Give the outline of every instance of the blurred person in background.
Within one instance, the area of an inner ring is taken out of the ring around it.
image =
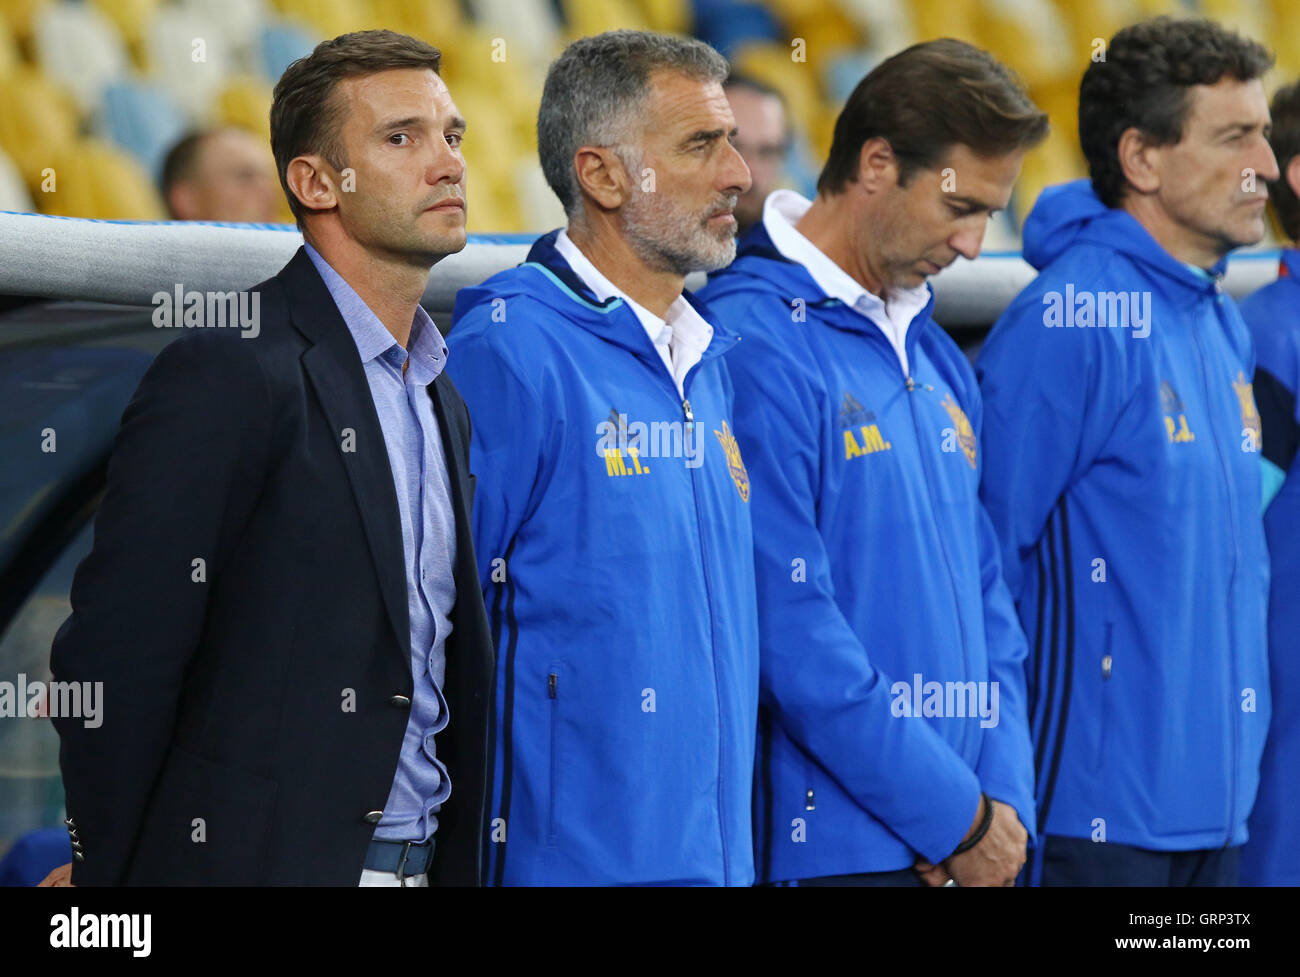
[[[976,259],[989,216],[1007,206],[1026,151],[1047,137],[1048,122],[1005,67],[973,45],[950,39],[918,44],[885,61],[860,82],[840,114],[814,202],[786,189],[768,196],[761,224],[741,240],[737,261],[712,279],[700,295],[741,340],[729,363],[737,398],[736,433],[752,474],[762,665],[757,812],[760,879],[819,885],[1012,885],[1021,867],[1034,820],[1033,770],[1024,691],[1025,639],[1001,575],[998,543],[979,500],[980,401],[973,371],[957,344],[931,319],[934,297],[927,279],[958,258]],[[923,698],[934,687],[969,689],[973,697],[945,712]]]
[[[751,175],[751,188],[740,196],[735,211],[739,235],[743,236],[762,217],[764,199],[782,182],[789,153],[790,137],[785,100],[778,90],[757,79],[733,72],[724,84],[724,91],[736,122],[738,132],[733,144],[745,161]]]
[[[221,127],[189,133],[169,151],[164,163],[160,190],[172,220],[266,223],[278,220],[280,201],[274,160],[267,146],[247,130],[235,127]]]
[[[1257,346],[1254,390],[1262,427],[1265,488],[1265,526],[1271,565],[1268,642],[1273,716],[1263,754],[1258,796],[1248,824],[1249,838],[1242,852],[1241,879],[1242,883],[1300,885],[1300,600],[1300,401],[1300,252],[1294,245],[1300,238],[1300,82],[1278,89],[1271,102],[1272,130],[1270,141],[1281,176],[1268,187],[1277,223],[1291,246],[1282,249],[1278,279],[1241,302],[1241,312]]]
[[[1121,29],[1082,75],[1078,131],[1091,177],[1044,190],[1025,223],[1024,256],[1040,273],[997,320],[976,362],[985,408],[983,496],[1002,543],[1004,572],[1031,644],[1029,681],[1038,793],[1038,841],[1026,875],[1031,884],[1234,885],[1270,717],[1267,641],[1268,558],[1261,516],[1260,418],[1250,387],[1256,361],[1250,334],[1220,282],[1231,250],[1258,242],[1265,233],[1266,182],[1279,174],[1269,142],[1270,110],[1260,79],[1273,63],[1267,49],[1212,22],[1161,18]]]
[[[735,256],[735,201],[751,184],[745,163],[731,143],[736,126],[721,86],[729,66],[703,42],[638,31],[616,31],[576,41],[552,64],[544,86],[537,124],[541,166],[568,216],[568,227],[538,239],[524,264],[458,293],[450,335],[450,368],[474,418],[475,541],[498,654],[489,875],[495,884],[585,883],[747,885],[753,882],[751,795],[758,686],[758,655],[748,477],[732,431],[733,397],[725,362],[737,339],[682,287],[689,272],[722,268]]]

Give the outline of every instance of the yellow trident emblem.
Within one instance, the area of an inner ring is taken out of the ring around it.
[[[738,444],[727,423],[723,419],[721,432],[715,429],[714,433],[718,437],[727,460],[729,471],[743,502],[748,502],[750,491],[750,486],[748,474],[743,462]]]
[[[1257,449],[1262,447],[1262,423],[1253,396],[1253,389],[1252,384],[1246,381],[1243,372],[1239,371],[1237,380],[1233,382],[1233,387],[1239,399],[1243,429],[1249,432]]]
[[[971,468],[976,468],[976,439],[970,422],[962,409],[949,394],[946,394],[941,404],[950,416],[960,445]]]

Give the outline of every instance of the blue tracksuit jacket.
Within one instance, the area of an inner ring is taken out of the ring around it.
[[[1265,524],[1272,570],[1269,615],[1270,679],[1273,703],[1273,717],[1263,756],[1258,797],[1249,822],[1250,837],[1242,853],[1241,878],[1243,882],[1299,885],[1300,881],[1300,602],[1300,455],[1300,413],[1296,399],[1300,388],[1300,251],[1286,250],[1282,254],[1279,278],[1244,301],[1240,309],[1256,343],[1255,391],[1263,426],[1267,506]]]
[[[1014,807],[1027,828],[1034,825],[1031,751],[1025,709],[1025,640],[1000,572],[998,544],[978,499],[981,407],[973,371],[956,344],[929,318],[934,299],[910,324],[906,341],[910,378],[880,328],[822,290],[803,267],[780,256],[761,224],[745,237],[737,260],[700,292],[721,321],[744,337],[728,361],[736,388],[737,432],[754,484],[753,508],[761,642],[761,721],[756,796],[759,876],[770,881],[905,869],[922,856],[936,864],[961,842],[978,810],[980,789]]]
[[[983,498],[1002,542],[1005,573],[1031,643],[1030,696],[1040,833],[1108,841],[1154,850],[1181,851],[1242,844],[1255,795],[1270,706],[1265,636],[1268,565],[1261,515],[1260,418],[1252,396],[1253,346],[1234,302],[1223,294],[1215,277],[1174,260],[1127,212],[1105,208],[1084,180],[1045,190],[1025,224],[1024,255],[1041,273],[1008,307],[987,338],[976,365],[985,404]]]
[[[757,705],[758,653],[748,475],[736,442],[732,387],[722,356],[737,340],[695,303],[716,329],[701,361],[685,378],[685,403],[633,310],[620,298],[599,304],[554,249],[554,232],[536,242],[526,263],[458,293],[447,366],[473,417],[471,460],[476,475],[475,540],[497,651],[488,877],[501,883],[752,884],[753,878],[750,807]]]

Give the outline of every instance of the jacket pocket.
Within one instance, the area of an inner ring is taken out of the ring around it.
[[[1109,741],[1109,730],[1111,723],[1111,713],[1113,658],[1113,622],[1107,621],[1104,625],[1103,653],[1100,662],[1101,681],[1099,718],[1097,732],[1097,749],[1094,761],[1094,769],[1099,771],[1103,770]]]
[[[558,681],[560,668],[558,664],[551,666],[547,679],[548,712],[549,716],[549,783],[547,813],[546,844],[551,847],[556,846],[558,833],[557,818],[558,767],[558,756],[559,694]]]
[[[126,879],[130,885],[256,885],[265,883],[268,870],[268,850],[277,792],[276,782],[206,758],[176,746],[169,753],[160,779],[151,797]]]

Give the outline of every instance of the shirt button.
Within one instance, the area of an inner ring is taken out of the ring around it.
[[[374,824],[379,822],[382,818],[383,814],[382,810],[374,810],[366,813],[363,817],[363,821]]]

